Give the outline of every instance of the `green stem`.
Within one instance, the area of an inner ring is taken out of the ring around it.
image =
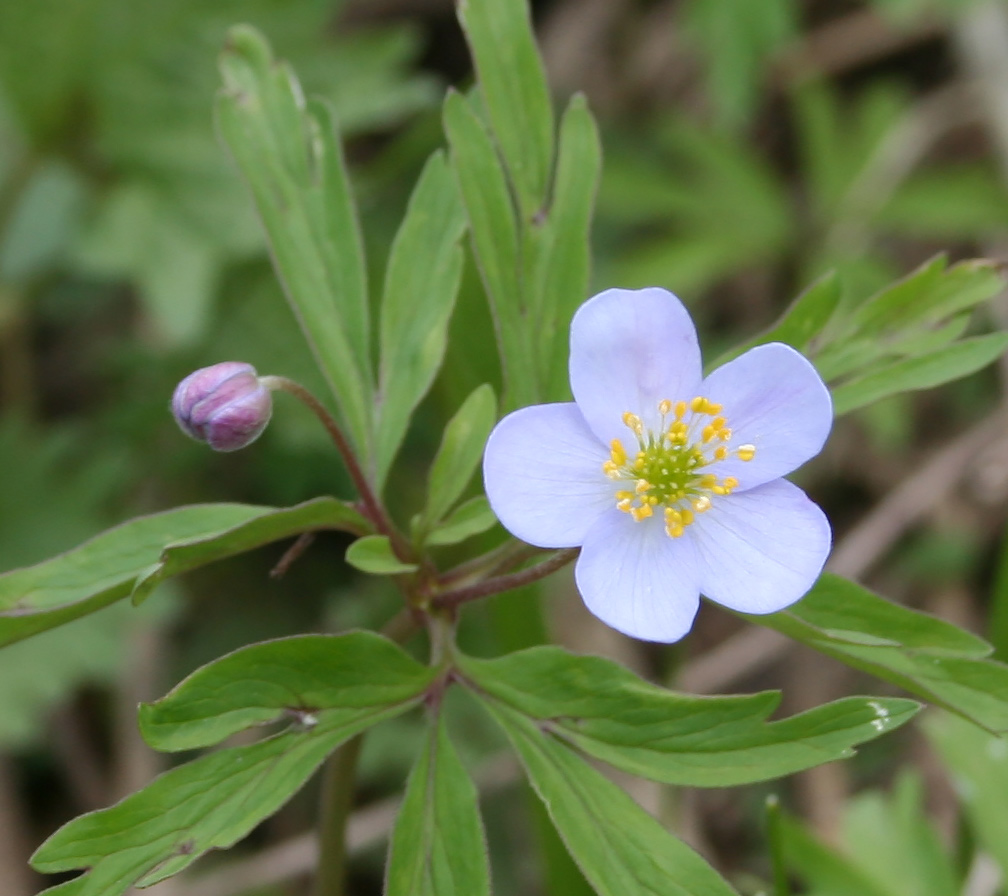
[[[313,892],[315,896],[345,896],[346,888],[347,852],[345,834],[346,823],[352,808],[357,764],[364,735],[358,734],[339,747],[328,759],[325,768],[322,790],[318,841],[319,845],[319,856]]]
[[[783,854],[783,834],[781,830],[781,816],[779,799],[775,793],[767,796],[765,803],[767,831],[769,843],[773,877],[773,896],[792,896]]]

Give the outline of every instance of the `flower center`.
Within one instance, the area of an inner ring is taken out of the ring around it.
[[[639,450],[631,457],[620,439],[612,440],[609,460],[602,464],[603,473],[612,480],[626,482],[629,487],[616,492],[616,507],[638,522],[652,516],[656,507],[664,508],[665,531],[672,538],[680,537],[699,514],[711,508],[712,498],[729,494],[740,484],[732,475],[721,479],[704,469],[731,456],[747,462],[755,456],[756,448],[750,443],[731,448],[732,432],[721,412],[722,406],[698,395],[689,402],[662,400],[658,406],[660,419],[657,431],[646,430],[640,417],[628,411],[623,414],[623,422],[633,433]]]

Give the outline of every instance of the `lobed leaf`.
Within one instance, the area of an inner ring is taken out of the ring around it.
[[[458,14],[469,45],[492,130],[515,191],[522,217],[528,219],[542,207],[553,163],[554,127],[552,107],[544,70],[535,43],[527,4],[522,0],[460,0]]]
[[[415,564],[405,563],[395,555],[388,537],[383,535],[368,535],[353,542],[347,549],[345,558],[348,564],[365,573],[376,575],[392,575],[413,572],[419,567]]]
[[[644,681],[619,664],[598,657],[573,655],[557,647],[543,645],[492,660],[460,659],[462,672],[480,692],[536,720],[540,727],[573,746],[624,771],[663,782],[695,786],[729,786],[775,778],[853,754],[852,747],[888,732],[909,720],[920,708],[916,702],[902,699],[852,697],[830,703],[780,721],[766,721],[780,701],[778,691],[742,696],[703,697],[681,694]]]
[[[1008,666],[986,658],[993,649],[985,641],[949,623],[887,601],[852,582],[826,573],[803,599],[788,610],[764,616],[745,616],[752,622],[773,629],[849,665],[896,684],[919,697],[956,713],[993,732],[1008,732]]]
[[[392,835],[386,873],[385,896],[490,896],[490,885],[487,851],[477,800],[477,793],[448,736],[443,716],[429,728],[429,736],[410,776]]]
[[[485,443],[496,420],[496,401],[492,388],[484,383],[474,390],[447,424],[429,473],[426,504],[417,525],[422,533],[433,524],[439,522],[459,499],[479,465]]]
[[[494,321],[505,386],[504,406],[512,408],[533,404],[539,399],[536,367],[528,363],[527,308],[520,277],[521,269],[519,227],[506,175],[490,134],[465,97],[450,90],[444,103],[443,124],[451,152],[451,161],[466,208],[474,256],[481,275]]]
[[[132,592],[132,601],[136,606],[146,599],[157,585],[167,578],[221,559],[245,552],[268,543],[305,532],[326,529],[344,531],[362,535],[371,531],[371,524],[349,504],[331,497],[321,497],[287,508],[279,509],[257,517],[225,531],[174,542],[165,546],[159,561],[136,579]]]
[[[955,342],[919,356],[905,359],[874,369],[870,373],[832,388],[835,414],[841,415],[894,394],[931,388],[976,372],[994,361],[1008,349],[1008,332],[998,332]]]
[[[393,243],[386,273],[381,312],[379,390],[378,394],[376,451],[373,461],[376,482],[381,486],[403,439],[413,410],[425,395],[442,363],[447,343],[447,331],[461,277],[462,255],[459,242],[465,229],[465,216],[455,179],[441,152],[437,152],[428,160],[410,199],[406,214]]]
[[[429,546],[444,546],[456,544],[488,530],[498,522],[485,496],[479,495],[459,505],[452,514],[432,530],[425,541]]]
[[[567,849],[599,896],[623,896],[640,893],[667,896],[738,896],[735,890],[695,852],[671,834],[635,803],[626,793],[527,718],[495,701],[484,704],[506,733],[521,760],[532,785],[545,806]]]
[[[189,566],[178,560],[172,562],[173,573],[183,572],[230,553],[249,549],[246,526],[254,524],[258,545],[319,525],[320,508],[326,506],[332,528],[341,528],[346,524],[345,506],[330,499],[320,499],[288,509],[238,504],[210,504],[186,506],[130,520],[46,561],[0,575],[0,646],[21,639],[85,615],[129,595],[138,579],[155,572],[151,568],[160,563],[166,544],[203,542],[205,547],[187,554]]]
[[[341,725],[387,711],[388,707],[416,699],[432,681],[433,670],[416,662],[395,644],[378,634],[361,631],[337,635],[306,635],[275,640],[242,648],[198,669],[158,701],[140,706],[139,720],[141,732],[150,746],[163,751],[187,750],[212,745],[241,730],[286,718],[306,728],[315,728],[323,717]]]
[[[602,151],[596,125],[584,97],[576,94],[571,100],[561,122],[556,172],[548,214],[542,222],[533,221],[531,233],[535,261],[533,275],[535,290],[533,305],[536,311],[543,396],[548,401],[569,399],[570,394],[568,382],[569,325],[574,313],[587,296],[590,267],[590,229],[593,209],[602,168]]]
[[[220,62],[224,84],[215,106],[218,128],[253,195],[269,239],[277,272],[311,349],[338,402],[355,446],[365,455],[370,444],[372,378],[365,265],[360,230],[340,148],[329,114],[321,103],[305,101],[295,75],[274,59],[264,38],[248,25],[233,28]]]

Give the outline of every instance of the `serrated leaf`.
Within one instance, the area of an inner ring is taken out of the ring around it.
[[[323,713],[329,725],[344,725],[385,713],[389,707],[415,700],[432,681],[435,671],[416,662],[392,642],[372,632],[354,632],[337,635],[308,635],[279,639],[242,648],[196,670],[161,699],[141,706],[139,720],[141,732],[151,747],[168,752],[210,746],[243,729],[285,719],[308,729],[319,725]]]
[[[158,563],[164,546],[173,542],[213,538],[257,519],[277,513],[279,508],[237,504],[206,504],[186,506],[134,519],[106,531],[70,550],[33,566],[13,570],[0,576],[0,647],[87,614],[129,595],[136,579]]]
[[[579,94],[572,98],[561,121],[556,172],[548,214],[543,223],[531,225],[535,259],[534,277],[536,293],[533,305],[536,309],[542,373],[543,397],[546,401],[567,400],[570,394],[568,381],[569,325],[574,313],[587,296],[590,264],[589,238],[593,209],[601,171],[602,151],[596,125],[584,97]]]
[[[542,206],[553,162],[554,128],[552,107],[542,63],[535,44],[527,3],[523,0],[462,0],[458,5],[458,15],[472,54],[480,88],[492,128],[515,190],[523,217],[529,219]]]
[[[332,123],[323,105],[306,103],[293,72],[274,60],[266,40],[248,25],[234,28],[220,63],[224,82],[216,107],[218,127],[252,193],[270,241],[277,272],[319,366],[330,385],[344,415],[354,444],[364,453],[370,444],[371,368],[365,268],[359,227],[338,141],[334,137]]]
[[[993,649],[985,641],[953,625],[923,613],[888,602],[856,584],[832,574],[824,574],[807,596],[787,610],[764,616],[746,616],[751,622],[771,628],[842,662],[896,684],[919,697],[958,714],[993,732],[1008,731],[1008,666],[986,658]],[[871,643],[877,637],[883,643]]]
[[[539,400],[536,368],[527,361],[526,302],[520,279],[519,227],[507,179],[490,134],[465,97],[449,90],[443,109],[443,123],[451,151],[451,160],[466,208],[473,250],[494,320],[503,374],[505,407],[512,408],[532,404]]]
[[[432,530],[426,539],[426,543],[431,546],[445,546],[459,543],[469,538],[486,531],[496,524],[497,520],[485,496],[479,495],[463,503],[446,519]]]
[[[736,892],[694,851],[673,836],[636,804],[626,793],[578,757],[575,753],[536,727],[530,720],[494,701],[484,704],[504,729],[569,852],[599,896],[624,896],[641,893],[669,896],[737,896]]]
[[[444,357],[449,323],[461,277],[462,254],[459,242],[465,228],[465,217],[456,182],[440,151],[430,157],[414,189],[403,221],[393,244],[387,268],[381,312],[380,359],[376,451],[373,461],[376,481],[380,489],[403,439],[413,410],[429,389]]]
[[[922,355],[895,362],[875,369],[864,376],[848,381],[832,389],[834,413],[839,416],[891,395],[930,388],[964,377],[981,369],[994,361],[1008,349],[1008,332],[999,332],[962,340]]]
[[[446,426],[429,474],[426,502],[419,525],[422,532],[442,519],[462,494],[479,464],[485,443],[496,420],[496,401],[492,388],[484,383],[472,392]]]
[[[429,736],[410,776],[392,836],[386,873],[385,896],[490,896],[490,884],[486,845],[477,802],[477,793],[448,736],[443,717],[430,727]]]
[[[852,747],[889,731],[908,721],[920,707],[916,702],[902,699],[852,697],[830,703],[783,720],[767,722],[781,699],[778,692],[726,697],[702,697],[678,693],[644,681],[617,663],[597,657],[573,655],[557,647],[544,646],[513,653],[494,660],[463,659],[459,668],[483,692],[538,721],[539,727],[594,757],[630,773],[664,782],[692,786],[728,786],[775,778],[853,754]]]
[[[131,595],[134,606],[142,603],[159,583],[167,578],[293,535],[318,530],[337,530],[358,534],[368,533],[372,528],[369,522],[348,503],[329,497],[321,497],[287,508],[275,510],[223,531],[174,542],[165,546],[159,561],[136,579]]]
[[[376,575],[393,575],[412,572],[419,568],[416,564],[402,562],[395,554],[387,536],[379,535],[370,535],[356,540],[348,547],[345,558],[348,564],[365,573]]]

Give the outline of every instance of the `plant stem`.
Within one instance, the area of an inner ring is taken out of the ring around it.
[[[511,540],[488,552],[464,562],[446,571],[438,576],[438,584],[443,587],[450,585],[457,585],[461,582],[467,583],[485,577],[499,574],[529,559],[542,551],[542,549]]]
[[[324,773],[321,800],[319,832],[319,856],[313,892],[315,896],[345,896],[346,886],[347,851],[345,837],[346,823],[352,807],[357,763],[364,735],[358,734],[339,747],[327,760]]]
[[[313,394],[300,384],[286,377],[273,375],[260,377],[261,384],[271,390],[285,391],[298,399],[313,412],[326,430],[338,451],[360,497],[365,514],[375,526],[379,533],[387,536],[397,557],[406,563],[414,560],[408,544],[392,523],[364,473],[349,442],[339,426],[328,410]]]
[[[515,573],[486,579],[478,583],[434,595],[430,602],[431,606],[439,608],[456,607],[466,602],[526,585],[541,579],[566,565],[577,557],[580,548],[571,548],[557,551],[543,561],[533,566]]]

